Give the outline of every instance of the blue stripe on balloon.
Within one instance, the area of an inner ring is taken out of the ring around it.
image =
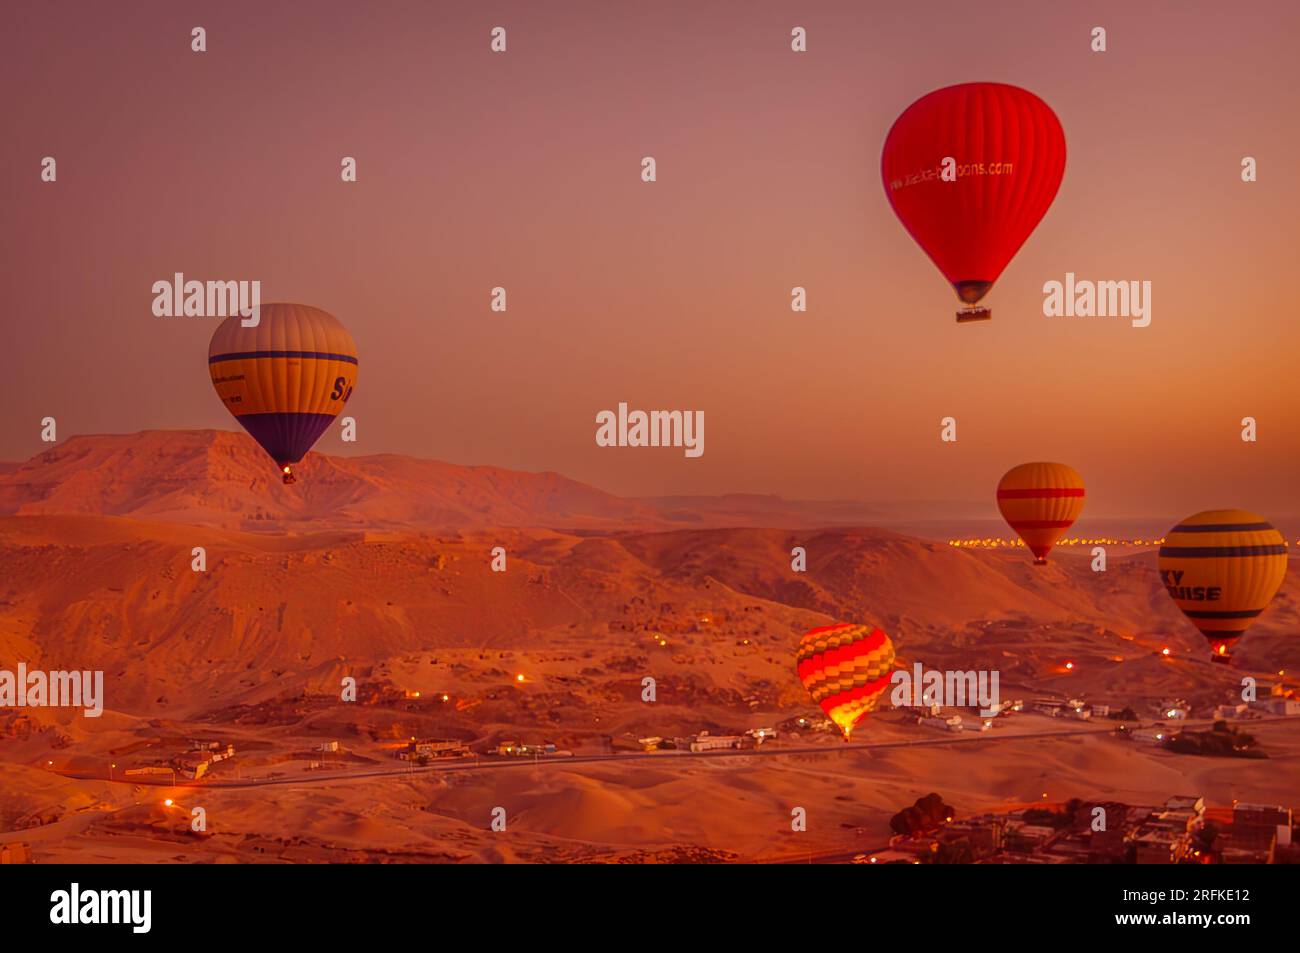
[[[355,365],[359,364],[358,359],[351,355],[324,352],[304,351],[283,351],[268,350],[260,351],[235,352],[209,356],[209,364],[232,360],[268,358],[293,358],[335,360]]]
[[[273,412],[240,415],[235,418],[279,466],[299,462],[335,418],[336,414]]]

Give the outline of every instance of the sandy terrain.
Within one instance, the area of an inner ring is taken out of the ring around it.
[[[1216,759],[1176,754],[1118,738],[1099,725],[1018,713],[988,732],[945,737],[900,711],[878,711],[853,740],[886,747],[847,750],[829,735],[786,732],[756,752],[703,757],[675,751],[628,757],[636,737],[732,733],[816,714],[793,673],[793,648],[804,629],[840,619],[876,622],[892,635],[903,665],[1000,671],[1004,698],[1051,694],[1132,709],[1149,722],[1165,698],[1187,698],[1195,717],[1236,698],[1243,673],[1267,680],[1300,671],[1300,578],[1293,572],[1267,613],[1238,647],[1237,669],[1209,664],[1199,637],[1161,591],[1150,551],[1115,556],[1106,573],[1092,573],[1082,555],[1063,550],[1050,567],[1033,567],[1022,552],[962,549],[881,529],[711,527],[728,508],[754,514],[754,502],[710,503],[695,529],[666,529],[664,502],[626,501],[557,477],[389,458],[317,458],[288,503],[242,437],[182,434],[174,446],[155,434],[74,440],[0,477],[0,583],[0,668],[103,669],[107,711],[96,720],[65,709],[0,710],[0,839],[31,842],[40,861],[767,859],[882,845],[891,814],[934,789],[962,813],[1072,796],[1157,804],[1173,793],[1290,803],[1300,788],[1300,719],[1251,725],[1269,759]],[[192,738],[234,744],[238,753],[196,784],[123,774],[180,756]],[[394,755],[412,738],[459,739],[480,756],[415,772]],[[563,754],[537,764],[485,754],[502,741],[553,742]],[[207,835],[189,833],[188,808],[207,810]],[[807,548],[808,572],[791,572],[791,547]],[[790,832],[790,810],[807,808],[808,832]],[[345,676],[360,685],[355,703],[339,698]],[[507,571],[491,571],[494,546],[506,548]],[[504,808],[507,830],[490,830],[492,808]],[[192,571],[193,547],[206,550],[206,571]],[[656,701],[640,698],[645,677],[655,678]]]

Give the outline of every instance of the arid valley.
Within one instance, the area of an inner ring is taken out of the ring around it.
[[[161,431],[75,439],[0,474],[0,668],[104,671],[103,715],[50,707],[0,710],[0,843],[24,842],[38,862],[794,860],[846,856],[888,845],[891,816],[933,790],[963,815],[1078,799],[1156,805],[1177,794],[1202,795],[1208,805],[1293,801],[1300,786],[1300,718],[1257,717],[1247,725],[1266,758],[1185,754],[1132,737],[1161,719],[1169,698],[1187,702],[1187,729],[1209,727],[1215,707],[1238,700],[1243,674],[1294,689],[1300,662],[1300,583],[1293,571],[1266,614],[1238,646],[1233,667],[1211,664],[1199,636],[1162,591],[1151,548],[1116,549],[1105,572],[1092,572],[1087,549],[1060,548],[1049,566],[1033,566],[1023,550],[967,549],[898,531],[889,512],[764,497],[625,500],[557,476],[387,457],[307,457],[298,486],[282,487],[243,434]],[[1003,698],[1024,699],[1025,708],[956,734],[917,723],[916,711],[881,705],[846,743],[817,725],[820,715],[794,674],[793,652],[803,630],[843,620],[870,622],[891,634],[901,667],[999,671]],[[1034,704],[1052,697],[1134,714],[1132,719],[1050,717]],[[647,749],[646,739],[744,737],[745,747]],[[207,744],[234,751],[194,779],[183,776],[186,752]],[[425,739],[438,739],[429,757],[399,758]],[[792,548],[806,549],[807,571],[791,571]],[[791,831],[793,809],[806,810],[806,831]],[[206,830],[193,832],[193,809],[203,808]],[[340,697],[346,679],[356,684],[355,701]],[[505,571],[492,570],[496,548],[504,551]]]

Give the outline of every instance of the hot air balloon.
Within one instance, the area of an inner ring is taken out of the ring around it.
[[[1053,546],[1077,519],[1083,509],[1085,490],[1082,476],[1069,466],[1057,463],[1037,462],[1015,466],[1000,479],[997,490],[997,503],[1003,517],[1034,555],[1036,565],[1046,564],[1048,554]]]
[[[908,107],[889,130],[880,163],[886,195],[902,224],[947,278],[966,307],[957,313],[958,322],[991,318],[989,308],[975,308],[1042,218],[1056,195],[1063,175],[1066,155],[1064,134],[1055,113],[1036,95],[1012,85],[980,82],[951,86],[931,92]]]
[[[889,684],[894,662],[894,647],[886,634],[879,628],[843,623],[809,630],[801,639],[797,657],[797,673],[804,686],[826,714],[840,729],[846,742],[857,723],[873,709]]]
[[[1243,509],[1202,511],[1180,522],[1169,531],[1157,557],[1162,582],[1180,609],[1207,638],[1214,659],[1227,662],[1232,645],[1260,615],[1278,591],[1287,571],[1287,548],[1282,534],[1263,518]]]
[[[349,333],[336,318],[321,309],[297,304],[271,303],[260,307],[260,322],[255,326],[245,327],[239,314],[226,318],[216,329],[210,343],[208,363],[213,385],[227,409],[278,465],[286,485],[295,481],[291,466],[302,459],[350,398],[357,376],[358,362],[355,346]]]

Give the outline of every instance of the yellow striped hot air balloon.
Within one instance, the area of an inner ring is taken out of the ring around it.
[[[1083,479],[1079,473],[1067,465],[1047,462],[1033,462],[1014,467],[1000,479],[997,490],[997,503],[1003,517],[1035,556],[1035,564],[1046,564],[1049,551],[1082,513],[1085,491]]]
[[[895,656],[892,642],[880,628],[843,623],[809,630],[802,638],[797,653],[797,670],[799,678],[814,700],[840,729],[846,742],[857,723],[873,709],[889,684]]]
[[[1268,605],[1280,587],[1287,571],[1287,547],[1282,534],[1258,514],[1238,509],[1203,511],[1182,521],[1169,531],[1157,557],[1161,581],[1180,609],[1208,639],[1214,659],[1227,662],[1231,647]]]
[[[272,303],[261,306],[259,324],[244,328],[241,317],[233,314],[218,326],[211,339],[208,364],[213,385],[228,410],[281,468],[285,484],[295,482],[291,466],[302,459],[350,398],[357,377],[358,361],[353,338],[337,319],[323,310],[299,304]]]

